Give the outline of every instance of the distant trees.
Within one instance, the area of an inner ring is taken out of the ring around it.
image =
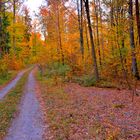
[[[77,75],[86,74],[91,74],[94,78],[97,81],[103,78],[114,79],[127,79],[134,77],[139,79],[140,59],[139,53],[140,37],[140,9],[138,0],[74,0],[46,0],[45,4],[40,7],[40,11],[35,22],[31,23],[31,19],[28,8],[22,5],[24,0],[14,0],[8,1],[4,0],[0,0],[0,58],[2,59],[6,56],[10,57],[14,64],[12,65],[16,65],[27,63],[26,61],[36,59],[34,60],[38,61],[45,56],[41,57],[41,53],[42,49],[46,53],[47,61],[50,63],[56,61],[60,62],[62,64],[69,64],[72,68],[72,72]]]
[[[32,30],[31,23],[31,19],[29,15],[29,12],[27,8],[22,5],[24,1],[22,0],[13,0],[9,1],[5,0],[0,0],[0,61],[4,63],[9,69],[18,69],[22,68],[29,59],[30,50],[31,48],[30,43],[30,39]],[[24,8],[23,10],[21,6],[25,7]],[[19,13],[20,10],[20,15]]]
[[[13,16],[13,35],[12,39],[13,43],[13,51],[15,55],[16,53],[16,35],[15,37],[16,30],[15,26],[16,22],[16,16],[17,12],[16,14],[18,8],[20,8],[21,4],[25,1],[23,0],[13,0],[11,1]]]
[[[99,80],[99,74],[98,69],[96,56],[95,47],[93,35],[92,25],[91,21],[90,12],[89,0],[84,0],[86,13],[87,17],[87,19],[89,31],[90,36],[91,48],[92,55],[94,68],[94,72],[96,80]]]
[[[126,80],[128,77],[133,75],[134,77],[139,78],[139,69],[140,57],[138,56],[139,38],[139,19],[139,1],[137,0],[134,1],[130,0],[129,1],[125,0],[93,0],[91,1],[87,0],[61,1],[47,0],[47,6],[40,7],[41,16],[38,18],[42,19],[40,24],[42,25],[44,33],[45,38],[46,46],[51,46],[50,53],[52,53],[51,57],[64,63],[70,63],[76,70],[81,69],[81,71],[85,71],[88,73],[90,73],[93,63],[94,77],[97,81],[101,78],[109,75],[112,77],[124,77]],[[67,2],[69,3],[67,6]],[[57,54],[55,53],[57,50]]]
[[[42,25],[45,39],[46,37],[46,31],[48,35],[48,42],[53,43],[53,47],[56,46],[57,56],[59,57],[59,61],[63,64],[65,63],[64,48],[64,41],[66,30],[65,25],[66,19],[66,15],[65,2],[67,1],[59,0],[61,1],[47,0],[48,5],[46,6],[48,7],[42,7],[41,10],[41,17],[40,17],[43,24]],[[52,50],[54,50],[53,48]]]
[[[23,12],[24,16],[23,14],[24,18],[25,29],[24,32],[24,40],[27,44],[28,49],[29,48],[29,44],[32,30],[32,26],[31,21],[32,20],[29,14],[29,9],[26,7],[23,8]]]

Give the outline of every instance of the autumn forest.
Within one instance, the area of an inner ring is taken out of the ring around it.
[[[32,12],[30,6],[27,2],[31,1],[32,5],[39,2],[36,0],[0,0],[0,140],[140,140],[140,125],[139,121],[140,117],[140,0],[43,0],[41,5]]]

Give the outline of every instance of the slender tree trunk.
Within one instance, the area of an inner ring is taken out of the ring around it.
[[[114,9],[113,11],[114,7],[112,3],[111,7],[110,18],[111,25],[111,29],[112,31],[111,30],[112,34],[113,34],[112,30],[113,31],[112,29],[114,28]],[[111,44],[112,50],[112,54],[114,58],[114,41],[113,43],[114,39],[114,36],[112,36]]]
[[[87,24],[85,20],[85,31],[86,37],[86,41],[88,52],[90,52],[89,41],[88,37],[88,33]]]
[[[103,31],[103,27],[102,14],[101,2],[102,1],[98,0],[99,6],[99,12],[100,18],[101,32],[101,39],[102,51],[103,59],[105,59],[104,46],[104,42]]]
[[[16,43],[15,30],[15,26],[14,28],[16,21],[16,0],[13,0],[13,46],[14,54],[16,54]]]
[[[124,27],[123,25],[121,29],[119,28],[122,21],[121,18],[124,18],[124,14],[123,11],[124,11],[123,7],[121,8],[119,6],[117,1],[117,9],[121,9],[121,12],[119,11],[117,11],[116,17],[115,22],[116,20],[116,27],[115,25],[116,29],[116,41],[118,49],[119,49],[120,61],[122,72],[124,79],[125,80],[127,84],[129,89],[131,90],[131,86],[128,79],[128,75],[127,70],[125,66],[126,62],[126,60],[123,55],[122,50],[122,48],[125,48],[125,39],[123,31],[121,34],[120,30],[123,30],[124,32]],[[121,40],[121,44],[120,42]]]
[[[94,69],[95,77],[98,82],[99,78],[99,75],[97,63],[96,55],[94,42],[93,38],[93,34],[91,25],[90,12],[89,4],[89,0],[85,0],[87,1],[83,1],[85,2],[85,6],[87,17],[89,31],[91,44],[92,52],[92,56],[94,65]]]
[[[100,45],[99,32],[99,18],[98,20],[99,16],[97,4],[97,1],[94,0],[95,5],[95,9],[96,21],[96,29],[97,39],[98,53],[99,57],[99,61],[100,67],[102,67],[102,63],[101,52]]]
[[[0,1],[0,59],[4,54],[8,53],[8,39],[9,41],[8,37],[7,26],[9,25],[6,24],[4,24],[8,22],[6,14],[6,6],[7,0],[6,2],[1,0]]]
[[[3,44],[2,48],[3,54],[6,54],[7,43],[6,42],[6,31],[3,31],[2,35],[3,33]],[[5,8],[5,4],[3,4],[3,13],[2,11],[3,15],[3,19],[6,20],[6,16],[5,13],[6,15],[5,11],[6,13]],[[6,30],[5,26],[4,29],[5,30]]]
[[[88,53],[90,53],[90,49],[88,35],[88,30],[87,21],[86,17],[85,10],[83,10],[84,22],[85,35],[86,39],[86,43],[88,51]]]
[[[84,44],[83,31],[83,0],[80,0],[80,4],[81,14],[80,20],[81,18],[81,27],[80,34],[81,38],[80,36],[81,40],[80,43],[81,41],[81,47],[82,57],[84,60]]]
[[[2,0],[0,0],[0,59],[2,56]]]
[[[79,4],[79,0],[77,0],[77,4],[78,18],[79,27],[80,41],[80,48],[82,56],[82,59],[84,59],[84,45],[83,32],[83,0],[80,0],[80,2]]]
[[[129,13],[130,27],[130,43],[132,55],[132,72],[134,76],[138,79],[140,78],[139,75],[137,64],[136,56],[135,49],[134,33],[134,29],[133,25],[134,27],[133,22],[133,1],[131,0],[129,0]]]
[[[140,10],[139,12],[140,8],[139,10],[139,4],[138,0],[135,0],[135,5],[136,9],[135,7],[136,11],[136,16],[137,28],[139,41],[139,46],[140,44]]]
[[[61,53],[61,59],[63,66],[65,62],[64,61],[64,54],[62,44],[62,38],[60,24],[60,18],[59,7],[57,6],[58,13],[57,16],[57,21],[58,31],[59,45]]]

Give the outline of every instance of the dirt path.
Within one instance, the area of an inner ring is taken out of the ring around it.
[[[13,80],[6,86],[1,90],[0,91],[0,100],[2,100],[10,90],[14,87],[15,87],[15,86],[20,79],[27,70],[24,70],[22,71],[18,74],[14,80]]]
[[[7,140],[42,140],[43,130],[42,111],[41,113],[39,103],[38,101],[35,94],[35,88],[36,84],[35,79],[33,75],[34,70],[33,69],[29,75],[28,80],[25,91],[26,92],[21,103],[19,115],[17,117],[13,122],[11,127],[9,130],[8,136],[4,139]]]

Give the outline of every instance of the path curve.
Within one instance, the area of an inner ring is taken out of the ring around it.
[[[8,136],[4,139],[7,140],[43,140],[42,135],[43,137],[43,122],[42,118],[43,114],[41,111],[39,103],[35,94],[36,90],[36,82],[33,74],[34,72],[34,70],[32,70],[29,75],[27,84],[25,88],[25,92],[26,92],[24,96],[20,106],[20,110],[19,115],[15,119],[12,124],[11,128],[9,129]]]
[[[22,70],[24,71],[19,72],[15,79],[10,82],[10,83],[0,90],[0,100],[2,100],[7,94],[11,89],[15,87],[17,83],[23,75],[27,70]]]

